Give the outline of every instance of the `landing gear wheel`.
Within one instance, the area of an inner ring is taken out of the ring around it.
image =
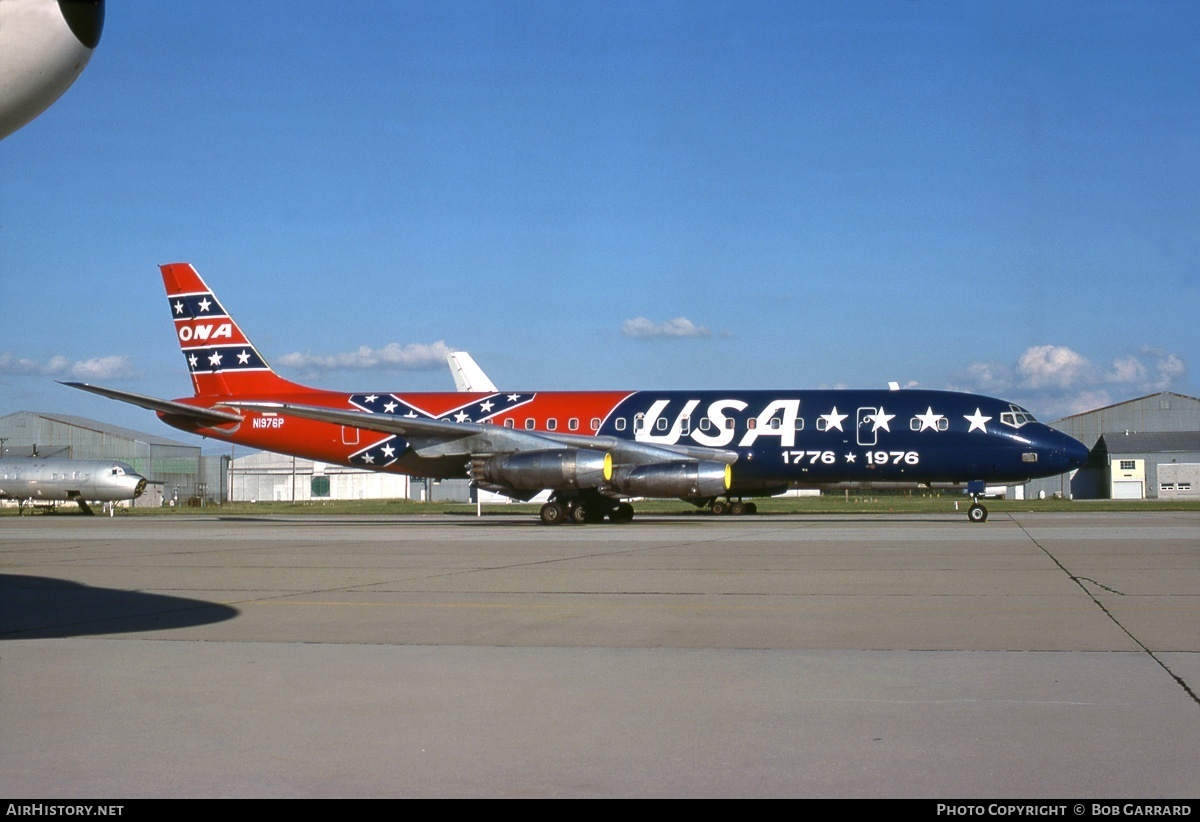
[[[978,503],[973,503],[968,510],[968,518],[971,523],[981,523],[986,522],[988,515],[986,507]]]
[[[557,525],[564,521],[566,512],[563,506],[557,502],[549,502],[542,506],[539,516],[543,523],[549,525]]]
[[[634,516],[634,509],[632,505],[628,503],[620,503],[609,513],[610,521],[622,523],[631,521]]]
[[[583,524],[590,521],[587,507],[583,505],[576,505],[569,510],[569,516],[572,522],[579,524]]]
[[[724,514],[727,512],[728,508],[727,504],[719,500],[715,500],[711,505],[710,509],[712,514],[719,516]]]
[[[735,516],[741,516],[747,512],[747,508],[745,504],[739,500],[730,503],[729,508],[729,513]]]

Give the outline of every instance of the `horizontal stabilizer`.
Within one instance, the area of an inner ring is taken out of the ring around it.
[[[186,418],[208,425],[217,425],[243,421],[242,416],[233,412],[195,407],[184,403],[160,399],[123,391],[76,382],[59,382],[61,384],[172,416]]]

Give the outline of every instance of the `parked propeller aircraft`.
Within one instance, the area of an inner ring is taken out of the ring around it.
[[[0,139],[14,132],[39,115],[54,102],[73,84],[89,61],[101,37],[104,18],[104,0],[0,0]]]
[[[144,491],[148,482],[130,466],[121,462],[101,460],[49,459],[33,457],[0,459],[0,499],[17,499],[19,508],[47,502],[66,501],[77,503],[85,514],[95,514],[87,502],[110,503],[138,498]]]
[[[966,393],[922,390],[639,391],[490,391],[483,393],[334,392],[296,384],[276,375],[190,264],[160,266],[176,333],[192,379],[195,395],[170,401],[81,383],[65,384],[152,410],[168,425],[199,435],[328,463],[434,478],[470,478],[476,486],[522,500],[549,489],[552,497],[539,512],[544,523],[632,520],[632,497],[679,497],[717,513],[749,513],[757,509],[743,497],[776,495],[791,487],[965,486],[974,498],[967,515],[972,522],[985,522],[988,510],[977,501],[987,483],[1017,482],[1062,473],[1085,464],[1088,450],[1081,443],[1036,421],[1026,409],[999,399]]]

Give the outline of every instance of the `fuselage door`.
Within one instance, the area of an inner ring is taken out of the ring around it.
[[[876,407],[859,407],[856,416],[857,421],[856,428],[857,444],[861,446],[873,446],[877,444],[877,429],[874,418],[878,411]]]

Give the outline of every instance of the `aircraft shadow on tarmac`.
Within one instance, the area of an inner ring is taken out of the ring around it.
[[[0,574],[0,640],[59,638],[134,632],[168,630],[222,622],[238,615],[239,610],[226,605],[166,595],[88,586],[75,582],[47,577]]]

